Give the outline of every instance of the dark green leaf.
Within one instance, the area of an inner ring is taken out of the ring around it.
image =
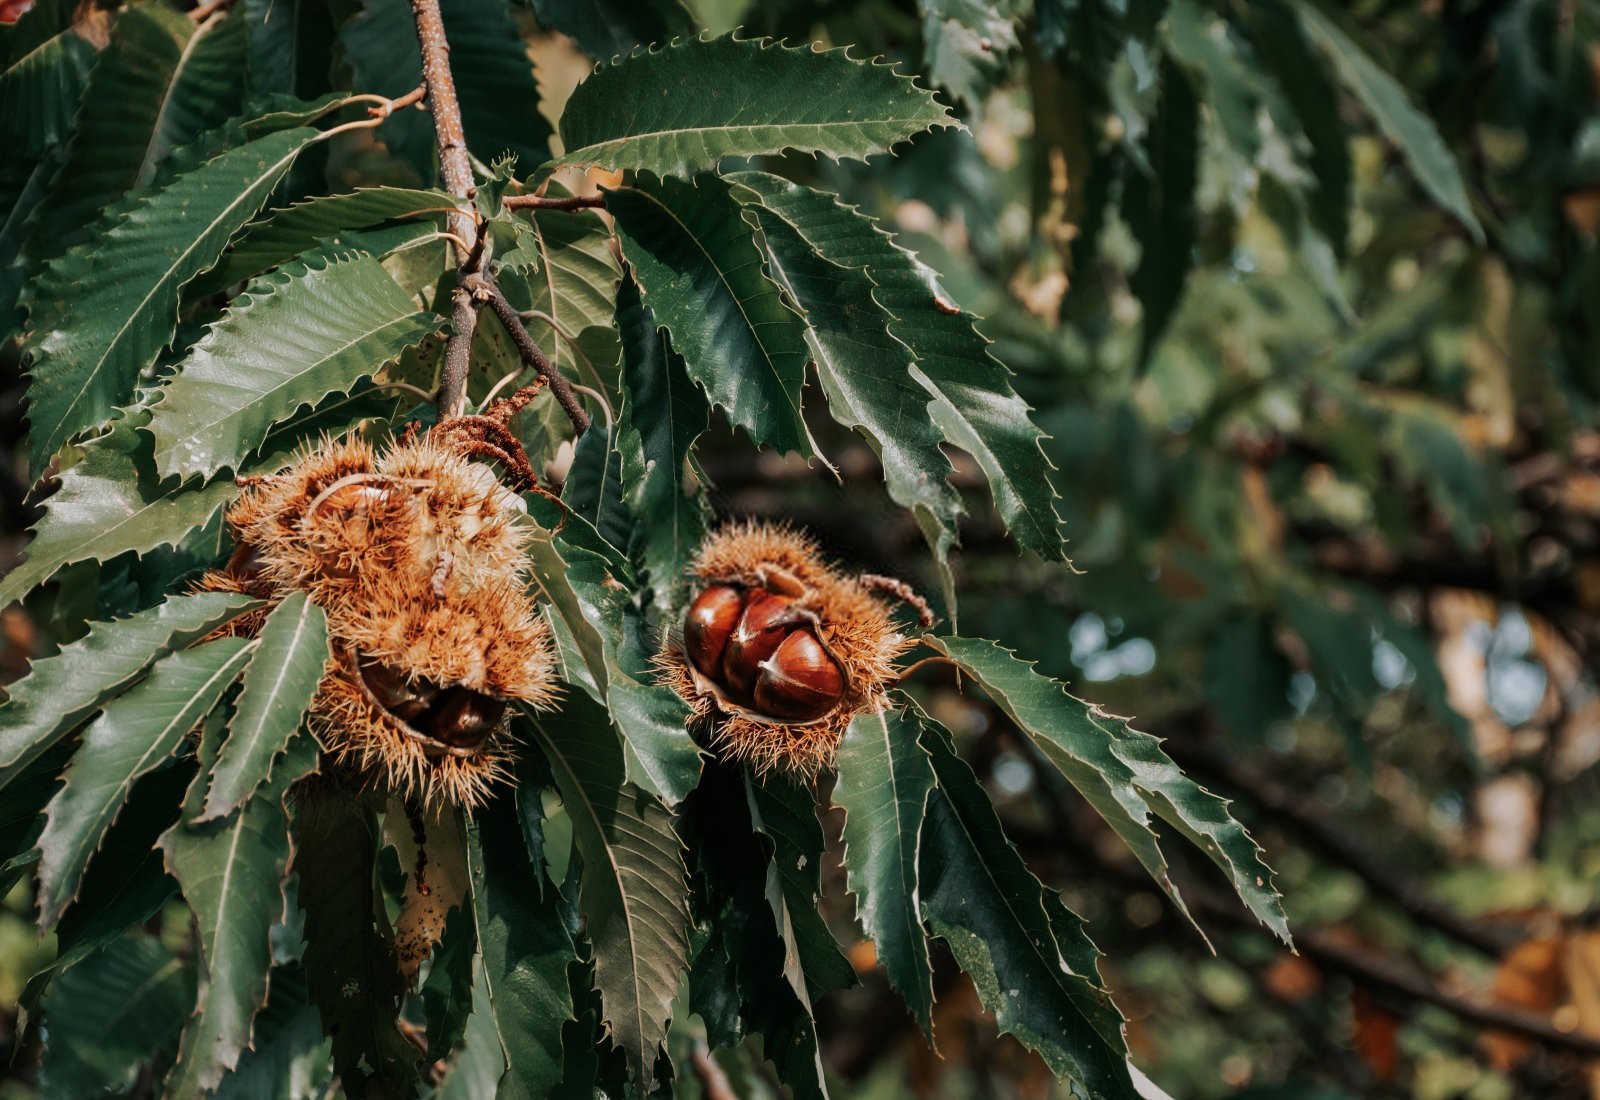
[[[633,185],[607,193],[608,204],[622,236],[625,254],[658,324],[667,329],[692,378],[705,389],[712,402],[725,408],[732,423],[747,430],[757,443],[809,455],[813,450],[799,409],[807,356],[804,323],[782,299],[778,289],[761,271],[760,252],[728,182],[706,175],[692,183],[640,174]]]
[[[652,587],[658,606],[666,606],[705,530],[705,506],[686,495],[686,463],[695,440],[709,425],[709,410],[702,392],[689,380],[682,358],[673,351],[669,335],[659,327],[652,311],[642,303],[637,283],[626,278],[617,297],[617,322],[622,335],[624,404],[619,414],[625,499],[636,515],[648,517],[639,546],[639,559]]]
[[[776,772],[759,781],[746,779],[753,825],[772,841],[771,866],[780,887],[783,913],[774,915],[788,922],[809,993],[814,998],[858,984],[853,968],[844,956],[817,907],[822,891],[820,878],[824,844],[823,830],[817,818],[814,797],[808,788]]]
[[[519,308],[525,308],[519,292],[526,291],[526,308],[545,315],[532,318],[529,327],[536,343],[557,367],[605,390],[614,382],[588,354],[581,338],[591,329],[611,330],[621,272],[615,252],[615,237],[594,212],[540,211],[532,224],[537,269],[520,279],[505,279],[505,290]]]
[[[1483,230],[1472,209],[1457,163],[1429,117],[1412,105],[1403,86],[1374,62],[1342,28],[1314,4],[1295,4],[1304,33],[1329,57],[1339,78],[1369,112],[1387,137],[1397,146],[1420,183],[1436,201],[1463,224],[1479,244],[1484,240]]]
[[[228,726],[228,734],[211,774],[200,820],[223,818],[242,806],[271,775],[274,787],[279,783],[280,757],[285,753],[318,686],[330,653],[325,612],[300,591],[285,598],[268,616],[257,635],[257,646],[243,675],[243,685]]]
[[[61,474],[61,487],[44,502],[45,517],[35,525],[27,560],[0,581],[0,606],[19,598],[72,563],[95,560],[106,561],[128,551],[144,552],[175,545],[209,523],[239,492],[233,478],[221,477],[198,489],[157,489],[141,473],[150,467],[151,439],[141,428],[148,422],[149,411],[140,409],[115,422],[108,433],[86,445],[84,459]],[[245,462],[242,474],[273,473],[289,463],[308,440],[323,434],[340,435],[364,417],[380,415],[393,408],[393,399],[366,391],[333,399],[306,414],[292,417],[268,436],[259,459]]]
[[[914,513],[941,563],[955,541],[961,499],[947,481],[952,467],[940,447],[943,437],[930,418],[929,391],[917,377],[911,348],[890,332],[895,319],[875,298],[874,264],[882,263],[892,247],[869,219],[830,196],[763,173],[740,173],[729,177],[760,197],[756,213],[770,271],[805,314],[807,343],[832,415],[841,425],[861,431],[880,458],[890,498]]]
[[[224,1077],[212,1100],[321,1100],[328,1095],[332,1082],[330,1043],[323,1035],[317,1010],[308,1000],[304,975],[298,967],[281,967],[272,971],[268,1004],[256,1018],[253,1048],[244,1052],[235,1071]]]
[[[857,897],[857,916],[876,946],[878,960],[924,1033],[931,1037],[933,995],[931,970],[918,899],[918,852],[926,802],[936,780],[927,752],[918,741],[920,724],[904,710],[889,710],[856,718],[843,737],[838,753],[838,778],[832,798],[846,813],[843,837],[849,890]]]
[[[241,1054],[252,1042],[254,1017],[267,999],[272,930],[285,916],[284,882],[290,855],[287,812],[283,803],[291,784],[317,768],[318,748],[315,739],[304,733],[287,747],[269,782],[227,819],[195,825],[181,820],[163,835],[161,845],[169,872],[179,881],[186,901],[194,914],[200,949],[199,993],[193,1017],[183,1035],[177,1064],[166,1081],[166,1095],[181,1100],[206,1096],[238,1062]],[[199,812],[204,782],[197,782],[183,816],[191,817]],[[263,629],[256,654],[266,653],[273,625],[273,615]],[[240,708],[251,688],[248,671]],[[236,713],[232,736],[237,736],[240,711]],[[202,743],[202,765],[210,754]]]
[[[1039,430],[1030,419],[1028,405],[1014,392],[1008,371],[989,354],[987,340],[975,330],[972,316],[953,306],[933,271],[896,243],[869,218],[838,203],[836,197],[761,174],[746,173],[736,176],[740,187],[760,194],[763,205],[777,213],[828,260],[846,267],[864,268],[875,286],[873,300],[890,315],[889,332],[910,349],[914,362],[910,376],[931,397],[924,409],[946,441],[972,453],[987,477],[1001,516],[1020,545],[1050,560],[1065,559]],[[881,442],[889,461],[905,469],[890,476],[890,490],[924,502],[916,506],[924,532],[939,551],[948,546],[936,520],[950,504],[936,493],[945,471],[926,452],[890,450],[890,442]],[[849,408],[893,442],[917,432],[891,377],[878,386],[863,385],[859,377]],[[928,486],[917,483],[932,470],[939,471]]]
[[[984,95],[1007,76],[1009,55],[1019,47],[1017,22],[1028,6],[1007,0],[995,4],[979,0],[918,0],[921,17],[925,68],[930,81],[970,105],[980,106]]]
[[[0,73],[0,137],[9,156],[24,164],[66,140],[73,132],[74,115],[95,63],[95,48],[72,25],[73,6],[65,3],[40,3],[23,15],[16,25],[14,54]]]
[[[646,1089],[666,1028],[679,977],[688,962],[687,909],[680,844],[672,826],[672,815],[657,799],[625,782],[621,746],[603,735],[607,724],[603,711],[581,693],[573,693],[561,715],[529,719],[532,743],[545,755],[573,827],[574,846],[583,859],[580,899],[587,937],[593,946],[597,983],[613,1038],[625,1054],[642,1091]]]
[[[624,553],[629,546],[636,526],[635,519],[623,499],[622,460],[616,448],[616,425],[595,423],[579,437],[562,491],[562,500],[573,513],[587,520],[610,545]]]
[[[1199,107],[1191,81],[1184,69],[1170,59],[1161,66],[1161,99],[1148,133],[1148,172],[1133,172],[1126,181],[1123,205],[1129,227],[1141,245],[1140,263],[1128,281],[1143,310],[1139,361],[1146,361],[1158,343],[1176,309],[1193,262],[1196,227],[1195,195],[1198,183],[1198,149]]]
[[[505,1072],[496,1095],[511,1100],[542,1100],[562,1080],[562,1027],[574,1015],[566,967],[578,957],[562,920],[560,892],[540,885],[544,868],[530,866],[515,816],[506,800],[500,800],[469,827],[468,857],[485,995],[474,1016],[487,1007],[492,1025],[486,1031],[503,1053]],[[468,1052],[474,1039],[469,1021]]]
[[[252,644],[242,638],[224,638],[161,658],[151,666],[148,677],[104,706],[101,715],[84,730],[80,749],[64,776],[64,784],[46,808],[47,821],[39,840],[38,901],[40,926],[52,927],[76,893],[86,865],[121,808],[135,780],[167,759],[192,729],[210,712],[250,659]]]
[[[300,151],[317,138],[317,131],[302,128],[274,134],[226,152],[137,203],[117,222],[49,264],[34,287],[31,311],[30,455],[33,470],[39,471],[62,444],[75,435],[102,422],[132,397],[137,375],[171,339],[176,329],[178,293],[184,283],[217,260],[230,236],[259,210]]]
[[[923,912],[932,931],[946,940],[959,963],[973,980],[984,1007],[995,1013],[999,1028],[1039,1054],[1057,1077],[1069,1077],[1093,1097],[1137,1097],[1128,1073],[1122,1018],[1100,981],[1091,944],[1086,966],[1059,946],[1045,902],[1055,896],[1028,869],[1010,841],[974,773],[956,754],[946,733],[930,727],[921,734],[939,781],[930,798],[920,859]],[[1064,917],[1078,927],[1082,924],[1062,907]]]
[[[788,47],[771,40],[688,39],[602,65],[574,91],[563,112],[559,128],[567,152],[553,165],[595,165],[679,175],[716,167],[722,157],[778,154],[790,150],[863,160],[923,131],[956,124],[932,94],[887,64],[852,60],[844,49],[820,51],[810,47]]]
[[[293,805],[293,872],[298,876],[300,902],[305,914],[305,969],[311,1000],[320,1010],[324,1030],[333,1040],[333,1064],[346,1094],[356,1100],[366,1096],[409,1095],[417,1088],[416,1051],[396,1027],[405,990],[382,897],[376,890],[375,876],[379,831],[371,800],[335,781],[302,786]]]
[[[155,937],[135,931],[109,945],[62,976],[45,1005],[50,1036],[39,1077],[43,1096],[86,1097],[131,1089],[141,1071],[176,1039],[194,997],[194,974]]]
[[[470,1015],[476,1011],[475,1000],[482,995],[475,922],[472,914],[457,905],[447,912],[440,940],[431,953],[428,974],[420,990],[427,1022],[428,1040],[427,1056],[435,1060],[446,1057],[461,1042]]]
[[[1291,668],[1276,644],[1272,622],[1267,616],[1235,611],[1214,627],[1205,649],[1205,684],[1207,696],[1228,732],[1246,743],[1261,745],[1270,723],[1288,713],[1288,693]]]
[[[1287,921],[1260,848],[1227,810],[1227,802],[1195,784],[1168,759],[1155,738],[1074,697],[996,643],[982,639],[929,636],[926,641],[963,667],[1114,829],[1181,910],[1187,913],[1149,823],[1152,811],[1197,845],[1228,877],[1246,906],[1279,937],[1289,942]]]
[[[254,281],[183,361],[179,373],[160,390],[147,431],[155,438],[155,459],[161,476],[211,475],[224,468],[235,469],[261,445],[270,429],[296,413],[309,410],[334,393],[347,391],[446,323],[430,311],[420,310],[372,256],[335,249]]]
[[[532,0],[532,6],[539,24],[572,37],[581,50],[595,60],[604,61],[629,52],[637,47],[662,44],[696,32],[695,21],[680,0]]]
[[[64,647],[56,655],[35,661],[28,676],[11,686],[9,698],[0,709],[0,787],[8,782],[104,703],[134,682],[152,663],[202,637],[257,604],[255,600],[233,593],[203,593],[173,597],[155,607],[122,620],[92,624],[86,637]]]

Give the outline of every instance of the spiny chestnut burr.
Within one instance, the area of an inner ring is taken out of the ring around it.
[[[808,776],[831,764],[842,733],[857,715],[887,706],[886,688],[896,677],[895,659],[910,643],[894,626],[889,609],[866,579],[843,574],[824,562],[810,539],[782,526],[736,523],[706,538],[691,570],[697,582],[678,631],[670,631],[656,662],[662,680],[692,705],[696,722],[709,733],[713,747],[762,771],[775,767]]]
[[[325,443],[271,477],[250,479],[226,515],[238,548],[226,567],[201,578],[201,588],[248,592],[270,603],[301,590],[325,611],[333,654],[309,710],[309,724],[331,761],[413,803],[436,810],[448,805],[478,806],[493,784],[509,777],[510,745],[504,717],[510,699],[543,706],[556,697],[555,656],[548,626],[526,589],[526,544],[533,535],[521,500],[483,458],[473,425],[485,420],[498,441],[500,419],[489,415],[447,420],[424,436],[410,435],[382,452],[355,438]]]

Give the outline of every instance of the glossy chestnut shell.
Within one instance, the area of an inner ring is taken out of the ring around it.
[[[458,685],[441,687],[423,678],[410,678],[381,663],[364,658],[359,661],[360,676],[368,692],[388,713],[424,737],[458,749],[473,749],[482,745],[494,731],[504,714],[505,700]]]
[[[825,716],[839,704],[846,690],[846,675],[815,635],[812,619],[799,612],[794,597],[761,589],[716,583],[702,591],[689,607],[684,620],[685,651],[698,673],[714,683],[730,701],[784,722],[809,722]]]

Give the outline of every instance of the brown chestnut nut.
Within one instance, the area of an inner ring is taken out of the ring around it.
[[[375,700],[386,710],[408,724],[416,722],[433,705],[438,689],[424,680],[413,681],[398,671],[377,662],[362,657],[360,661],[360,674],[367,689]]]
[[[751,595],[743,613],[728,640],[723,656],[723,683],[733,694],[743,700],[751,699],[762,662],[772,655],[796,624],[791,608],[793,598],[764,591],[758,591]]]
[[[844,694],[845,682],[843,672],[808,628],[792,631],[762,665],[753,691],[756,709],[774,718],[798,722],[810,721],[824,716],[837,706]]]
[[[426,732],[437,740],[458,748],[476,748],[488,738],[500,721],[506,706],[504,699],[486,695],[460,686],[454,686],[441,691],[437,705],[428,715]]]
[[[745,607],[745,595],[740,589],[726,585],[714,585],[702,592],[691,605],[685,619],[684,638],[687,655],[694,666],[705,676],[716,678],[720,676],[725,646]]]

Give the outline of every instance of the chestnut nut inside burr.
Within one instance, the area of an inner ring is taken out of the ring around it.
[[[683,624],[686,654],[695,669],[718,686],[729,700],[783,722],[807,722],[821,718],[838,706],[847,688],[844,672],[816,636],[812,619],[798,610],[795,598],[756,587],[748,589],[728,584],[714,584],[705,589],[690,605]]]

